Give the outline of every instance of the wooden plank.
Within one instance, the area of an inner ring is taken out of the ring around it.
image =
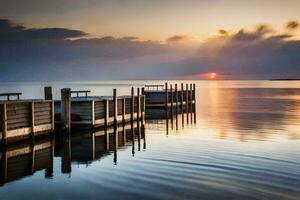
[[[1,119],[2,136],[2,140],[6,140],[7,136],[7,109],[6,104],[2,104],[1,107],[1,117],[2,121]]]
[[[189,95],[188,88],[188,84],[186,84],[186,112],[187,124],[189,124]]]
[[[92,101],[91,112],[92,123],[94,126],[95,122],[95,103],[96,102]]]

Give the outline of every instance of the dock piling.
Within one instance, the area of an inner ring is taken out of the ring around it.
[[[52,100],[53,99],[52,88],[51,86],[48,86],[44,87],[44,96],[45,100]]]
[[[182,126],[184,126],[184,104],[183,106],[184,98],[184,90],[183,83],[181,83],[181,100],[180,98],[181,104],[181,110],[182,122]]]
[[[178,130],[178,91],[177,84],[175,84],[175,104],[176,108],[175,106],[176,121],[176,130]]]
[[[109,112],[109,100],[107,99],[105,99],[105,125],[104,127],[106,139],[105,145],[106,143],[106,150],[109,151],[109,137],[108,128]]]
[[[192,84],[190,84],[190,89],[189,93],[190,93],[189,97],[190,99],[190,120],[192,124],[193,122],[193,118],[192,120],[193,116],[193,91]]]
[[[168,105],[169,101],[168,94],[168,84],[166,81],[165,86],[165,102],[166,116],[166,120],[168,120],[168,113],[169,115],[168,110]]]
[[[117,92],[115,88],[113,90],[113,98],[114,112],[114,126],[117,127],[117,122],[118,124],[117,117],[118,113],[117,112],[118,109],[117,104]]]
[[[71,121],[71,89],[69,88],[65,88],[61,89],[61,129],[64,131],[70,131]]]
[[[186,84],[186,112],[187,124],[189,124],[189,95],[188,84]]]
[[[196,85],[194,82],[193,87],[193,93],[194,107],[193,105],[194,111],[194,123],[196,123],[196,118],[197,114],[196,107]]]
[[[140,88],[137,88],[137,121],[136,119],[137,123],[137,127],[138,139],[139,148],[140,146],[140,141],[141,137],[140,128],[140,111],[141,113],[140,104]]]
[[[130,119],[131,127],[131,133],[133,144],[134,146],[134,136],[135,138],[134,133],[134,89],[132,86],[131,91],[131,115]]]
[[[1,109],[2,123],[1,121],[2,125],[2,140],[4,144],[6,143],[7,135],[7,108],[5,103],[1,105]]]

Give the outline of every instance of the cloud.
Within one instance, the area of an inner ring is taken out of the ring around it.
[[[227,35],[229,33],[227,31],[223,29],[219,29],[218,32],[219,35]]]
[[[286,29],[290,30],[294,30],[298,28],[299,27],[299,23],[296,21],[291,21],[286,24]]]
[[[172,44],[177,43],[182,43],[187,42],[191,40],[191,37],[186,35],[175,35],[171,37],[170,36],[167,40],[167,43],[172,43],[170,44],[174,43]]]
[[[0,40],[10,40],[8,41],[15,40],[27,40],[25,41],[36,39],[66,39],[71,38],[82,37],[87,35],[87,33],[77,30],[73,30],[61,28],[54,28],[32,29],[28,29],[21,25],[16,24],[6,19],[0,19]]]
[[[30,80],[88,80],[111,79],[166,79],[192,77],[196,78],[213,71],[224,77],[243,79],[300,78],[300,41],[295,39],[293,34],[283,34],[276,32],[270,25],[261,25],[250,31],[244,28],[230,34],[225,30],[219,29],[219,37],[211,38],[202,43],[198,42],[195,46],[191,47],[189,42],[194,42],[193,37],[185,35],[175,35],[167,39],[165,43],[153,41],[142,41],[132,36],[117,38],[109,36],[98,38],[85,38],[87,33],[77,30],[58,28],[29,29],[22,25],[3,19],[0,23],[0,81]]]
[[[247,31],[244,29],[238,30],[235,34],[231,34],[225,37],[219,37],[210,39],[202,45],[196,55],[193,57],[188,58],[179,65],[185,66],[186,72],[191,72],[188,74],[200,74],[215,71],[221,74],[228,75],[234,78],[243,79],[261,79],[284,78],[300,78],[300,62],[299,58],[300,50],[300,41],[291,39],[294,35],[276,33],[273,28],[265,25],[262,25],[252,31]]]

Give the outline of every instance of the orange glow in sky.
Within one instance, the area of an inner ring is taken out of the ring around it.
[[[216,73],[210,73],[210,79],[215,79],[216,77]]]

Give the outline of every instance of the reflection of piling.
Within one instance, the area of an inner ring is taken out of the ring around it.
[[[1,150],[0,165],[0,186],[1,186],[5,183],[7,182],[7,159],[6,146],[1,146]]]
[[[62,89],[61,90],[61,127],[62,131],[68,132],[70,131],[71,121],[71,89],[69,88],[64,88]]]
[[[63,136],[62,154],[61,157],[61,172],[64,173],[71,173],[71,138],[69,134],[67,137]]]
[[[189,97],[188,84],[186,84],[186,112],[187,124],[189,124]]]
[[[51,139],[51,153],[50,157],[51,161],[50,163],[50,167],[45,169],[45,178],[47,178],[52,179],[53,177],[54,160],[55,142],[55,138],[53,136]]]

